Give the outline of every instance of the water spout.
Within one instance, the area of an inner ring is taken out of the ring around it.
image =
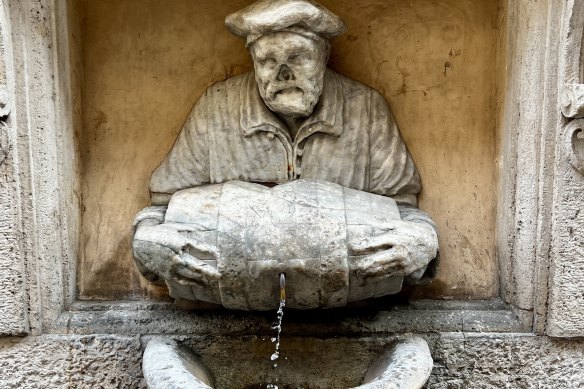
[[[280,301],[282,301],[286,299],[285,286],[285,273],[280,273],[279,277],[280,287]]]

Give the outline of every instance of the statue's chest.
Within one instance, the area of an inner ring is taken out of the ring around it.
[[[319,133],[297,139],[293,141],[277,131],[259,131],[249,136],[240,135],[239,131],[223,130],[211,135],[209,155],[211,182],[218,183],[233,180],[280,183],[302,178],[312,178],[325,180],[363,191],[368,185],[368,167],[369,157],[367,137],[359,137],[356,131],[344,131],[342,137]]]

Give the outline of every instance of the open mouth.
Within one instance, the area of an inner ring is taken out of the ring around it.
[[[299,93],[303,93],[303,91],[301,88],[297,87],[288,87],[290,88],[286,88],[276,91],[273,96],[277,96],[283,94]]]

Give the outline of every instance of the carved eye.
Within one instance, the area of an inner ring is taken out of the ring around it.
[[[258,61],[261,66],[274,66],[276,62],[275,59],[271,58],[263,58],[265,59],[261,59]]]
[[[297,54],[293,54],[288,57],[288,61],[290,62],[294,62],[298,60],[299,59],[299,55]]]

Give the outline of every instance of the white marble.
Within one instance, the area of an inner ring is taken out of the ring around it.
[[[344,306],[347,302],[399,292],[403,277],[425,266],[436,255],[437,243],[434,229],[402,221],[396,202],[390,198],[343,187],[326,181],[302,179],[270,188],[257,184],[236,181],[182,190],[174,194],[161,224],[142,225],[134,236],[134,252],[148,268],[153,269],[165,279],[173,297],[201,300],[222,304],[228,308],[248,310],[266,310],[278,307],[278,275],[285,272],[287,280],[287,306],[299,309]],[[407,229],[407,233],[395,234],[400,228]],[[392,246],[392,250],[385,249],[388,241]],[[166,255],[168,261],[158,261]]]
[[[173,297],[215,302],[232,309],[261,310],[277,308],[278,273],[285,272],[288,282],[288,306],[301,309],[344,306],[348,302],[400,292],[403,279],[414,283],[433,276],[438,248],[437,232],[431,219],[415,207],[417,194],[422,190],[419,175],[385,100],[373,89],[326,69],[330,48],[329,38],[344,32],[345,26],[340,18],[316,3],[307,1],[262,0],[226,18],[227,28],[247,41],[255,71],[212,86],[195,105],[171,151],[153,174],[150,185],[153,207],[147,208],[136,216],[133,250],[138,267],[151,281],[165,281]]]

